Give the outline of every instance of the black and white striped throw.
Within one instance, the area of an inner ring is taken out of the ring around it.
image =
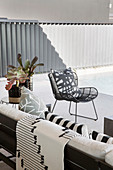
[[[113,137],[111,137],[105,134],[97,132],[98,131],[93,131],[92,134],[92,139],[95,140],[106,143],[111,144],[113,144]]]
[[[24,118],[19,121],[18,120],[16,132],[17,136],[17,143],[16,162],[16,170],[64,170],[64,150],[65,146],[73,137],[78,136],[80,135],[72,130],[68,130],[56,124],[46,120],[41,119],[37,117],[30,116]]]
[[[88,139],[89,137],[89,135],[87,125],[83,124],[76,124],[73,122],[67,119],[65,119],[61,116],[51,113],[50,113],[46,111],[45,114],[45,119],[55,123],[59,125],[68,129],[70,129],[82,135],[83,136],[87,137]]]

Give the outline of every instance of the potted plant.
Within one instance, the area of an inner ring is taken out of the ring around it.
[[[19,103],[20,101],[21,93],[21,89],[20,85],[19,87],[20,83],[25,83],[26,79],[28,79],[28,77],[26,73],[19,67],[15,67],[11,65],[7,66],[12,68],[6,73],[8,74],[4,76],[7,78],[8,83],[5,87],[6,91],[7,89],[9,93],[9,102],[14,103]]]
[[[27,59],[25,62],[25,65],[22,64],[22,59],[21,54],[18,54],[17,59],[18,62],[22,70],[28,75],[29,79],[26,80],[24,84],[24,86],[30,89],[31,90],[33,90],[33,84],[32,77],[34,73],[34,69],[35,70],[37,66],[45,66],[43,65],[45,64],[41,63],[36,64],[36,63],[38,59],[38,57],[36,56],[33,58],[31,62],[29,62],[31,61]]]

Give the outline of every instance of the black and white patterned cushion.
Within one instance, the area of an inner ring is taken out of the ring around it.
[[[71,69],[72,68],[67,68],[69,69],[66,69],[62,71],[53,71],[53,75],[56,83],[57,85],[58,90],[62,96],[67,97],[64,95],[68,94],[68,96],[73,97],[78,97],[81,92],[80,91],[80,90],[77,85],[73,72]]]
[[[59,125],[68,129],[74,130],[76,132],[82,135],[83,136],[87,137],[88,139],[89,137],[89,135],[87,125],[83,124],[76,124],[73,122],[67,119],[65,119],[61,116],[51,113],[47,112],[45,112],[45,119],[55,123]]]
[[[113,144],[113,137],[111,137],[105,134],[97,132],[98,131],[93,131],[92,134],[92,139],[95,140],[106,143],[111,144]]]

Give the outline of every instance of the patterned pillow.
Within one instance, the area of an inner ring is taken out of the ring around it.
[[[56,83],[57,85],[58,90],[62,95],[63,96],[64,94],[64,98],[66,94],[70,96],[71,97],[78,97],[81,93],[80,89],[78,88],[77,83],[72,70],[70,69],[72,68],[67,68],[69,69],[66,69],[62,71],[53,71],[53,75]]]
[[[67,119],[65,119],[61,116],[51,113],[50,113],[46,111],[45,114],[45,119],[55,123],[68,129],[74,130],[75,131],[83,136],[87,137],[88,139],[89,137],[89,135],[87,126],[84,124],[76,124],[73,122]]]
[[[28,89],[23,86],[22,91],[21,97],[19,105],[19,109],[30,114],[39,116],[40,117],[44,118],[44,111],[46,110],[46,106],[45,105],[38,97],[33,94],[33,92],[32,92]]]
[[[94,131],[92,133],[92,139],[95,140],[106,143],[111,144],[113,144],[113,137],[111,137],[105,134]]]

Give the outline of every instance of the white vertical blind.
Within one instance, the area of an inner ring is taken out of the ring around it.
[[[49,38],[52,44],[55,48],[59,55],[63,60],[66,65],[69,66],[77,68],[86,67],[90,67],[108,65],[113,64],[113,25],[100,25],[90,25],[76,25],[57,25],[59,24],[50,25],[44,24],[43,26],[42,24],[43,31],[47,34],[48,40]]]

